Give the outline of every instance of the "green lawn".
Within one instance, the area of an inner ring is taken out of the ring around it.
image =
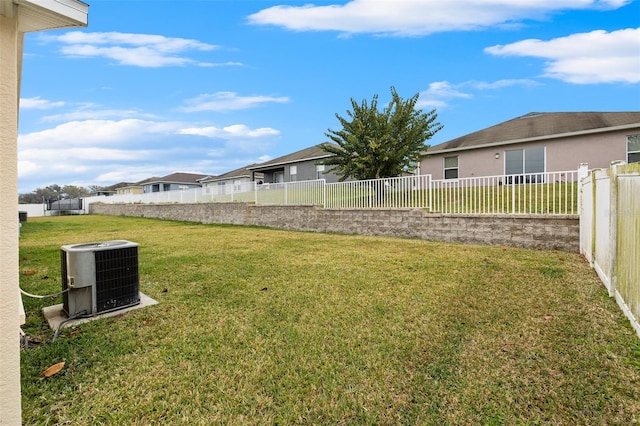
[[[31,218],[23,225],[20,241],[20,280],[23,290],[44,295],[60,290],[60,245],[126,238],[139,244],[141,290],[160,304],[64,330],[55,342],[41,315],[41,308],[62,301],[24,298],[27,315],[26,334],[42,342],[22,351],[22,399],[24,424],[116,425],[215,424],[432,424],[436,425],[483,424],[629,424],[640,421],[640,343],[629,323],[581,256],[561,252],[450,244],[413,240],[295,232],[245,227],[217,226],[122,217],[78,216],[51,218]],[[44,369],[64,360],[64,370],[44,380]]]

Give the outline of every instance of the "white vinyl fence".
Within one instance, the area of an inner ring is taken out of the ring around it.
[[[432,212],[482,214],[578,214],[578,170],[558,172],[466,178],[443,180],[433,180],[431,175],[420,175],[368,180],[327,183],[324,179],[283,183],[259,184],[252,182],[193,189],[139,194],[93,197],[85,198],[85,212],[93,202],[114,203],[200,203],[223,202],[249,202],[261,205],[314,205],[335,209],[408,208],[424,209]],[[586,166],[582,173],[586,174]]]
[[[595,270],[611,296],[613,296],[640,336],[640,163],[628,165],[615,164],[608,170],[595,170],[582,180],[580,191],[581,201],[580,206],[580,250]]]

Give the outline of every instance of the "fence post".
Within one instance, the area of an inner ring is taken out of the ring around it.
[[[433,184],[432,175],[428,175],[427,182],[427,186],[429,205],[429,211],[433,213],[434,208],[433,207]]]
[[[254,204],[257,205],[258,205],[258,186],[256,181],[253,181],[254,191]]]
[[[322,194],[323,208],[327,208],[326,202],[327,198],[327,190],[326,179],[322,179],[322,184],[321,182],[322,188]]]
[[[610,190],[609,209],[610,213],[609,228],[609,236],[610,240],[609,244],[610,274],[610,282],[609,295],[614,296],[616,292],[617,282],[617,224],[618,178],[618,170],[619,166],[624,165],[625,161],[613,161],[608,173],[610,178]]]
[[[515,193],[516,192],[515,189],[516,184],[515,181],[515,175],[512,179],[511,184],[512,200],[511,205],[512,209],[511,212],[513,215],[516,211],[515,206],[516,205],[515,200],[516,202]]]
[[[582,202],[582,180],[588,176],[589,172],[588,167],[588,163],[580,163],[577,173],[577,191],[578,201],[577,203],[578,215],[580,215]]]

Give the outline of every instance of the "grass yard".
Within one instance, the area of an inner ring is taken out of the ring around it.
[[[31,218],[23,226],[20,241],[20,283],[25,291],[42,295],[60,291],[60,245],[119,239],[139,242],[141,290],[160,304],[62,331],[54,343],[40,310],[61,300],[23,298],[27,314],[26,335],[40,342],[21,352],[23,424],[115,425],[216,424],[377,424],[470,424],[590,424],[625,425],[640,422],[640,342],[629,323],[581,256],[561,252],[450,244],[388,238],[337,235],[102,216],[71,216],[52,218]],[[62,360],[66,366],[57,374],[44,380],[43,371]]]

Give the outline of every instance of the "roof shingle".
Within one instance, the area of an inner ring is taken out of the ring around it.
[[[614,127],[627,125],[640,124],[640,112],[568,112],[530,113],[504,122],[479,131],[468,134],[430,148],[427,153],[434,153],[440,151],[463,149],[469,149],[489,144],[495,144],[549,137],[582,132],[599,131]]]

